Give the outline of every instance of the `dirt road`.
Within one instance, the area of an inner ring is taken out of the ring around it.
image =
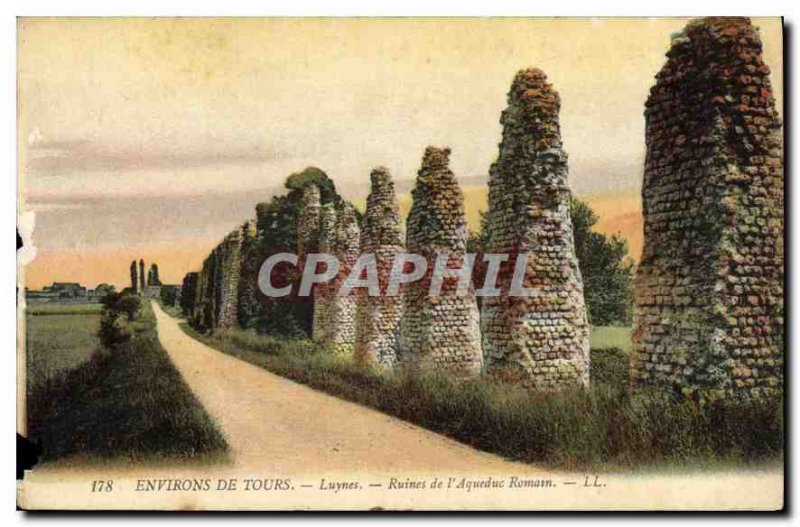
[[[86,509],[254,509],[259,510],[326,509],[357,510],[378,507],[394,509],[475,509],[479,510],[644,509],[749,509],[772,510],[782,505],[783,475],[779,466],[760,471],[710,473],[701,469],[693,473],[583,474],[545,471],[536,466],[511,463],[385,415],[304,387],[217,351],[190,338],[154,303],[160,341],[196,396],[219,425],[232,450],[231,463],[177,465],[168,461],[145,464],[78,464],[39,466],[18,487],[18,503],[25,508]],[[140,491],[145,482],[207,480],[207,491]],[[113,492],[92,492],[92,481],[113,479]],[[265,482],[262,489],[248,488],[248,481]],[[276,489],[276,477],[288,483],[288,488]]]
[[[217,423],[231,448],[234,464],[294,474],[302,467],[313,473],[321,471],[362,471],[373,472],[436,471],[486,473],[530,472],[532,467],[506,461],[499,457],[478,451],[457,442],[373,410],[325,394],[275,375],[263,369],[210,348],[185,334],[175,320],[153,303],[158,325],[159,340],[191,389]]]

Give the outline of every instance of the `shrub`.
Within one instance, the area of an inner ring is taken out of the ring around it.
[[[44,459],[51,460],[73,455],[96,457],[128,457],[136,460],[151,456],[175,456],[185,458],[200,456],[216,457],[228,448],[212,420],[194,396],[159,343],[155,330],[156,323],[149,303],[143,303],[137,319],[129,324],[127,340],[93,354],[90,359],[34,392],[28,401],[28,421],[30,437],[41,444]]]
[[[612,387],[621,388],[626,386],[628,382],[629,372],[629,355],[619,348],[609,348],[605,349],[591,350],[591,361],[590,365],[591,381],[594,386],[598,384]]]

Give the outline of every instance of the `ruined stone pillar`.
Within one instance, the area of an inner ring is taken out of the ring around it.
[[[238,323],[238,295],[241,272],[241,258],[242,230],[239,228],[230,233],[217,248],[220,254],[220,284],[218,317],[217,326],[224,329],[235,327]]]
[[[454,175],[448,166],[450,150],[428,147],[425,152],[415,186],[412,192],[413,204],[407,220],[406,249],[411,253],[423,256],[427,262],[427,271],[423,279],[409,284],[403,289],[403,310],[397,360],[427,370],[443,371],[461,376],[474,376],[482,373],[482,356],[479,311],[470,275],[465,277],[468,287],[462,296],[457,294],[455,279],[446,277],[439,295],[431,296],[429,292],[437,257],[444,258],[448,268],[470,268],[465,261],[467,230],[463,195]]]
[[[404,251],[402,240],[402,230],[397,200],[389,171],[380,166],[371,172],[371,190],[367,200],[366,208],[362,223],[360,250],[361,254],[374,253],[377,262],[378,274],[382,292],[386,290],[389,274],[396,254]],[[388,296],[370,297],[364,288],[357,291],[356,340],[354,355],[357,361],[372,362],[384,366],[392,366],[396,359],[397,336],[402,309],[401,296]]]
[[[354,350],[356,327],[356,293],[352,292],[346,296],[338,295],[339,290],[355,264],[359,256],[360,230],[356,209],[349,203],[345,202],[337,217],[330,252],[339,259],[340,269],[335,279],[331,282],[330,291],[332,301],[331,306],[331,329],[329,335],[329,343],[334,353],[345,355],[352,355]]]
[[[237,313],[239,325],[244,328],[248,328],[255,320],[258,315],[260,307],[258,297],[260,293],[258,289],[258,273],[263,262],[261,256],[260,246],[255,220],[250,220],[242,226],[241,265],[241,274],[239,283]]]
[[[335,323],[333,316],[335,300],[335,290],[329,282],[328,284],[315,284],[312,294],[314,302],[312,324],[312,340],[322,344],[327,344],[331,341]],[[337,218],[337,212],[332,202],[322,206],[319,213],[318,229],[317,233],[318,245],[317,249],[321,253],[333,254],[333,238],[335,234],[335,226]]]
[[[481,319],[486,371],[514,379],[531,388],[554,389],[571,385],[586,385],[589,381],[589,328],[583,294],[583,286],[574,247],[570,208],[571,193],[567,184],[567,156],[562,147],[558,117],[561,99],[539,69],[526,69],[516,75],[508,96],[508,107],[502,114],[503,135],[498,159],[490,168],[487,253],[508,254],[510,262],[502,266],[498,278],[499,296],[482,298]],[[533,290],[530,296],[509,296],[517,256],[528,258],[522,287]]]
[[[314,252],[316,248],[322,206],[319,188],[315,184],[310,184],[304,188],[301,200],[301,207],[297,222],[297,243],[298,259],[301,264],[308,252]]]
[[[737,392],[755,396],[778,392],[782,386],[783,344],[783,206],[783,171],[781,127],[758,33],[747,18],[707,18],[690,22],[673,40],[666,63],[657,76],[645,107],[647,152],[643,183],[644,247],[636,278],[633,351],[630,359],[633,386],[657,385],[698,398],[716,398]]]

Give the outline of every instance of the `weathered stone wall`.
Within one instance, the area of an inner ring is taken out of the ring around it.
[[[503,294],[495,297],[483,297],[481,310],[485,371],[518,376],[522,383],[534,388],[552,389],[575,384],[589,384],[589,328],[583,296],[582,281],[575,252],[569,206],[571,194],[567,182],[567,156],[562,147],[558,117],[561,99],[539,69],[526,69],[516,75],[508,96],[508,107],[502,114],[503,135],[498,159],[490,168],[487,253],[509,254],[511,264],[503,266],[497,279]],[[508,296],[516,255],[527,255],[527,270],[523,287],[536,289],[531,297]]]
[[[360,253],[375,253],[381,291],[385,291],[392,265],[397,253],[403,252],[402,233],[399,210],[392,180],[389,172],[386,168],[380,167],[373,170],[371,174],[371,188],[362,222],[360,241]],[[397,338],[402,310],[402,301],[400,296],[388,296],[370,297],[363,287],[357,293],[356,335],[355,358],[360,361],[374,362],[384,366],[394,365],[397,353]]]
[[[758,34],[748,19],[707,18],[691,22],[675,38],[645,107],[647,153],[642,194],[644,209],[644,248],[636,279],[634,337],[631,370],[634,386],[657,384],[702,397],[718,397],[735,392],[764,394],[781,388],[783,357],[783,174],[781,124],[779,120]]]
[[[437,256],[446,257],[449,268],[461,268],[464,263],[467,233],[463,195],[454,175],[448,166],[450,150],[428,147],[425,152],[415,186],[412,192],[413,203],[407,221],[406,247],[408,252],[422,256],[427,260],[427,271],[423,279],[409,284],[403,289],[403,316],[401,321],[397,361],[414,365],[422,369],[444,371],[461,376],[476,376],[482,371],[482,356],[479,312],[470,276],[466,279],[470,286],[464,295],[457,295],[454,279],[445,277],[440,295],[430,296],[429,292]]]

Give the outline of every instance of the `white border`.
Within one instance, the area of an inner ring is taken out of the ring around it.
[[[0,6],[0,65],[2,96],[0,100],[0,165],[3,174],[3,190],[0,194],[0,212],[8,228],[3,239],[11,240],[11,217],[16,220],[16,16],[358,16],[695,16],[712,15],[785,16],[796,42],[797,2],[767,0],[753,1],[730,0],[715,3],[692,0],[672,0],[655,5],[651,2],[613,1],[582,3],[576,0],[560,0],[552,2],[516,2],[509,0],[493,0],[484,2],[407,0],[386,2],[345,0],[333,2],[302,0],[269,4],[244,0],[205,1],[138,0],[134,3],[93,0],[72,0],[68,2],[38,0],[23,2],[5,3]],[[16,389],[16,307],[12,303],[15,293],[12,285],[16,279],[16,259],[12,259],[8,248],[0,260],[0,276],[4,278],[0,290],[3,299],[0,332],[3,353],[0,365],[4,382],[0,383],[3,432],[0,436],[0,448],[3,453],[0,477],[0,517],[3,523],[29,521],[29,516],[15,511],[15,486],[10,478],[15,469],[15,445],[10,434],[15,425]],[[249,520],[283,523],[352,522],[353,518],[336,517],[254,518]],[[794,357],[796,339],[792,335],[786,346],[792,363],[787,375],[794,396],[799,392],[795,384],[800,381],[798,359]],[[729,521],[732,517],[683,517],[659,518],[688,526],[714,521]],[[194,520],[221,524],[230,522],[232,516],[181,516],[181,521]],[[551,516],[535,518],[536,522],[576,524],[588,520],[586,516],[555,519]],[[532,518],[496,515],[489,517],[471,517],[470,521],[507,521],[530,522]],[[95,518],[102,522],[124,520],[128,523],[150,523],[179,518]],[[789,291],[794,308],[786,327],[800,327],[797,292]],[[792,247],[800,247],[800,235],[793,210],[790,218]],[[797,67],[797,54],[791,52],[791,63],[783,65],[788,83]],[[433,522],[433,517],[394,517],[394,521],[421,523]],[[790,417],[793,458],[797,458],[797,425]],[[787,199],[797,209],[800,186],[795,182]],[[642,517],[623,516],[600,518],[604,522],[639,521]],[[798,151],[796,133],[785,147],[790,155]],[[798,508],[796,484],[788,486],[793,494],[786,498]],[[795,258],[787,272],[796,278],[799,261]],[[436,518],[437,523],[463,522],[465,518]],[[787,101],[795,101],[795,86],[786,84],[793,88],[784,95]],[[48,517],[36,521],[46,524],[68,518]],[[781,113],[787,121],[793,118],[791,109]],[[797,409],[797,398],[792,396],[792,408]],[[769,518],[751,518],[747,521],[764,521]],[[361,520],[376,521],[372,515]],[[86,519],[72,517],[80,523]],[[787,171],[787,182],[793,175]]]

